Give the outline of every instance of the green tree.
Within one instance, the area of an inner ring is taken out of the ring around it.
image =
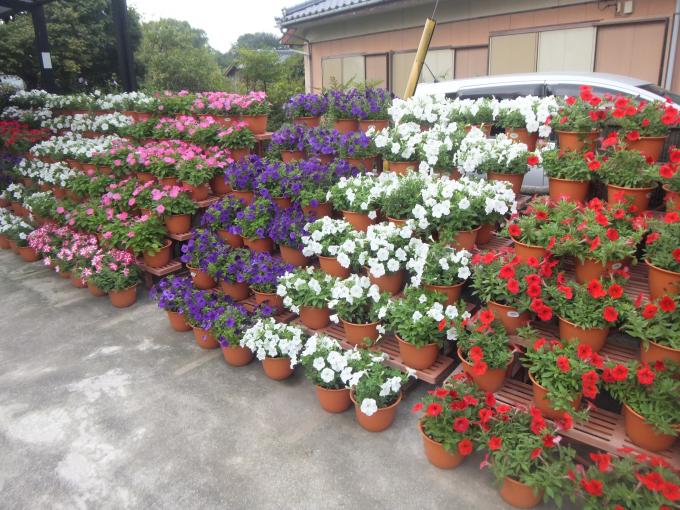
[[[237,63],[238,67],[238,76],[247,88],[267,91],[267,87],[279,77],[281,73],[279,61],[279,54],[273,50],[263,50],[240,48],[238,51]]]
[[[217,54],[209,45],[205,31],[191,27],[188,22],[172,19],[163,19],[143,24],[142,29],[143,38],[136,58],[144,74],[143,87],[149,90],[179,90],[184,89],[192,91],[215,90],[224,89],[225,81],[218,63]]]
[[[56,83],[62,91],[69,92],[87,87],[114,88],[118,67],[117,48],[109,0],[60,0],[45,5],[45,14]],[[31,15],[21,14],[13,21],[0,25],[0,72],[19,75],[32,87],[40,86],[40,72]],[[133,50],[138,47],[141,36],[139,17],[134,9],[128,8],[130,40]]]

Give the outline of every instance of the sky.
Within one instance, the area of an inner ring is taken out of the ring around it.
[[[207,33],[211,46],[222,52],[226,52],[241,34],[253,32],[271,32],[277,35],[282,34],[276,25],[275,17],[280,16],[282,8],[291,6],[301,2],[301,0],[128,0],[128,5],[134,7],[142,16],[143,21],[151,21],[163,18],[173,18],[189,22],[193,27],[202,29]]]

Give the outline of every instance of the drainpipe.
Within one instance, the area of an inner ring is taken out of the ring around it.
[[[670,51],[665,83],[665,88],[669,90],[671,89],[673,82],[673,75],[678,43],[678,34],[680,27],[680,0],[676,0],[675,7],[675,11],[673,15],[673,25],[672,30]]]

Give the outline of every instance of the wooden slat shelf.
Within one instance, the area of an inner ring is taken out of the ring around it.
[[[624,286],[624,291],[627,296],[634,301],[638,296],[642,294],[643,298],[648,299],[649,290],[648,285],[648,266],[644,261],[640,261],[635,265],[630,265],[630,277]],[[565,275],[568,279],[575,280],[574,260],[566,257],[561,259],[560,263]]]
[[[215,195],[210,195],[209,197],[204,200],[199,201],[195,201],[196,206],[200,209],[208,208],[209,207],[222,199],[223,197]]]
[[[495,232],[489,242],[478,246],[478,250],[498,250],[502,248],[507,248],[512,246],[513,242],[511,239],[502,237]]]
[[[185,241],[190,239],[194,236],[192,231],[181,234],[172,234],[168,233],[167,236],[171,239],[178,241]]]
[[[142,270],[155,276],[164,276],[180,270],[184,267],[179,259],[173,259],[167,264],[161,267],[157,268],[152,268],[145,265],[142,259],[138,259],[137,264]]]

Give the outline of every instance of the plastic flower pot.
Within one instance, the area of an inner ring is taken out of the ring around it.
[[[205,349],[215,349],[219,347],[219,343],[215,338],[209,331],[196,327],[192,327],[196,343],[200,348]]]
[[[359,130],[366,132],[372,127],[377,131],[380,131],[385,128],[389,126],[389,120],[385,119],[370,119],[366,120],[358,120],[358,126]]]
[[[258,252],[262,252],[271,253],[274,248],[274,244],[272,238],[256,239],[243,238],[243,240],[246,247],[253,251]]]
[[[580,344],[584,344],[589,345],[594,352],[599,352],[605,345],[610,329],[609,327],[599,328],[584,329],[558,316],[559,330],[559,335],[561,340],[570,342],[575,341]]]
[[[532,383],[533,399],[534,405],[542,412],[545,417],[553,419],[559,418],[563,416],[564,410],[556,410],[547,396],[548,389],[539,384],[529,372],[529,377]],[[582,394],[579,392],[570,403],[575,411],[580,408],[582,398]]]
[[[71,273],[67,271],[61,271],[57,273],[61,278],[66,279],[70,279],[71,275]]]
[[[458,231],[455,236],[450,245],[457,250],[461,250],[464,249],[469,251],[473,250],[477,239],[477,235],[481,228],[481,226],[471,230],[462,231]]]
[[[559,147],[562,153],[566,151],[583,152],[586,150],[594,150],[599,133],[597,130],[584,132],[556,130]]]
[[[583,181],[564,179],[549,177],[549,195],[551,200],[556,202],[562,199],[566,199],[570,201],[574,201],[583,203],[587,199],[589,188],[589,181]]]
[[[321,270],[327,274],[331,276],[341,278],[343,279],[348,278],[351,272],[350,268],[345,268],[338,262],[336,257],[331,257],[323,256],[319,255],[318,257]]]
[[[246,157],[250,154],[250,149],[246,148],[242,148],[238,149],[230,149],[230,154],[231,158],[235,161],[238,161]]]
[[[290,264],[296,267],[305,267],[309,265],[309,259],[302,254],[302,251],[285,245],[280,245],[280,251],[282,259],[285,263]]]
[[[231,282],[222,280],[218,283],[220,283],[220,287],[223,293],[230,298],[235,301],[241,301],[247,299],[249,295],[250,291],[249,286],[247,282]]]
[[[423,286],[426,290],[438,292],[447,296],[446,305],[452,305],[457,302],[460,298],[462,291],[465,282],[454,285],[440,285],[424,284]]]
[[[421,347],[417,347],[414,345],[401,339],[398,335],[395,335],[398,342],[400,356],[404,364],[416,370],[423,370],[428,368],[435,363],[439,353],[439,346],[435,343],[429,343]]]
[[[41,258],[39,253],[34,249],[29,246],[22,247],[17,247],[20,257],[26,262],[30,263],[35,262]]]
[[[146,252],[143,253],[143,260],[145,265],[150,268],[159,268],[167,265],[170,261],[172,253],[171,251],[172,245],[172,241],[168,239],[161,249],[157,252],[153,254]]]
[[[662,153],[666,141],[668,137],[666,136],[660,136],[658,137],[641,137],[637,140],[633,141],[626,141],[626,147],[630,150],[636,150],[643,153],[647,157],[651,157],[654,161],[658,161]]]
[[[136,178],[142,183],[151,182],[155,180],[156,179],[154,175],[152,173],[148,172],[136,172]]]
[[[362,347],[369,347],[375,343],[379,336],[379,333],[377,329],[379,322],[367,323],[360,324],[354,323],[340,319],[345,333],[347,342],[352,345]],[[365,342],[368,337],[369,342]]]
[[[525,174],[505,173],[487,172],[487,179],[491,181],[503,181],[511,183],[513,191],[517,197],[520,193]]]
[[[656,188],[656,186],[643,188],[628,188],[607,184],[608,203],[610,208],[618,207],[617,203],[626,206],[634,206],[637,212],[643,212],[647,210],[652,193]]]
[[[662,187],[665,192],[665,196],[664,198],[665,204],[665,208],[667,212],[680,212],[680,193],[671,190],[667,184],[664,184]]]
[[[680,365],[680,349],[675,349],[665,346],[653,341],[649,341],[649,345],[646,349],[642,344],[640,356],[642,362],[652,365],[657,361],[661,361],[665,363],[672,362],[678,363]]]
[[[159,179],[159,183],[163,186],[175,186],[179,184],[179,179],[175,177],[165,177],[167,178],[163,178]]]
[[[371,283],[376,284],[381,291],[390,293],[394,295],[400,292],[403,288],[406,276],[405,270],[402,269],[394,273],[387,274],[380,277],[376,277],[371,274],[370,269],[368,272],[368,276]]]
[[[254,194],[252,191],[242,190],[238,190],[234,189],[231,193],[232,196],[242,201],[246,205],[251,204],[254,199]]]
[[[243,246],[243,239],[240,235],[231,233],[225,230],[218,230],[217,235],[223,240],[227,242],[231,247],[235,248],[239,248]]]
[[[414,172],[418,170],[419,163],[415,161],[387,161],[388,167],[388,171],[392,172],[396,174],[402,175],[406,174],[409,170]]]
[[[103,291],[98,287],[90,280],[87,281],[87,286],[90,293],[92,295],[96,297],[102,297],[107,295],[107,293]]]
[[[418,427],[422,437],[425,454],[429,462],[433,465],[441,469],[452,469],[458,466],[465,459],[461,454],[447,451],[442,444],[428,437],[424,431],[422,421],[419,421]]]
[[[263,134],[266,132],[268,117],[267,115],[241,115],[241,120],[246,123],[247,127],[256,135]]]
[[[232,188],[229,184],[225,182],[224,175],[221,174],[214,177],[210,180],[210,187],[213,193],[217,195],[222,196],[226,195],[232,192]]]
[[[350,133],[358,130],[358,121],[355,119],[334,119],[333,126],[339,133],[344,134]]]
[[[266,357],[262,362],[263,369],[266,375],[271,379],[279,381],[289,378],[294,373],[294,368],[290,368],[290,358],[287,357],[275,358]]]
[[[575,275],[577,283],[584,283],[589,282],[594,279],[598,279],[607,271],[613,269],[616,263],[609,262],[606,265],[600,262],[589,259],[586,259],[582,262],[576,258],[575,265]]]
[[[355,158],[348,158],[347,161],[350,166],[362,170],[369,171],[373,170],[376,161],[375,157],[371,157],[367,158],[363,158],[359,159]]]
[[[544,489],[536,490],[530,486],[509,477],[505,477],[499,492],[502,499],[509,504],[517,508],[532,508],[538,505],[542,501],[544,493]]]
[[[196,186],[185,184],[183,184],[189,188],[189,193],[192,200],[199,202],[207,199],[209,195],[210,189],[208,183],[203,183],[202,185]]]
[[[629,439],[636,445],[649,451],[658,452],[669,449],[675,442],[676,436],[672,435],[658,433],[651,424],[647,423],[643,417],[624,403],[622,411],[625,431]]]
[[[516,334],[518,328],[524,327],[528,325],[531,318],[530,312],[526,312],[519,313],[515,307],[505,305],[492,301],[488,301],[487,306],[494,314],[494,316],[500,320],[508,334],[512,335]]]
[[[363,413],[360,408],[360,403],[356,401],[353,390],[350,393],[350,399],[354,404],[357,420],[363,428],[371,432],[380,432],[390,427],[394,420],[398,404],[402,401],[402,394],[400,393],[396,401],[389,406],[378,409],[373,415],[369,416]]]
[[[137,296],[137,283],[131,287],[121,290],[111,290],[108,294],[110,302],[114,307],[120,308],[124,308],[128,307],[132,305],[136,302]]]
[[[308,205],[302,208],[304,215],[312,215],[318,219],[324,217],[331,216],[332,212],[332,208],[330,202],[323,202],[315,206]]]
[[[289,198],[283,197],[274,197],[273,200],[276,205],[279,209],[286,209],[292,206],[292,202]]]
[[[297,161],[304,159],[305,155],[304,151],[290,150],[281,150],[281,158],[284,163],[289,163]]]
[[[72,273],[70,279],[72,285],[77,288],[87,288],[87,284],[85,280],[81,277],[77,276],[76,275]]]
[[[680,273],[675,272],[660,268],[651,264],[648,260],[644,260],[648,267],[648,286],[651,300],[655,300],[667,295],[677,295],[680,291]]]
[[[330,321],[330,310],[327,308],[319,308],[315,307],[301,306],[299,314],[302,324],[311,329],[317,330],[326,327]]]
[[[500,389],[503,385],[505,379],[509,368],[514,360],[513,356],[506,367],[500,368],[488,368],[484,374],[478,375],[472,370],[472,366],[463,356],[459,347],[457,350],[457,354],[463,366],[464,371],[471,377],[476,386],[485,391],[493,393]]]
[[[523,243],[513,238],[514,244],[514,248],[515,252],[519,259],[525,262],[531,257],[533,257],[539,260],[544,257],[545,257],[547,253],[547,249],[543,247],[535,245],[531,245]]]
[[[174,234],[177,235],[186,233],[190,231],[191,227],[191,215],[187,214],[182,215],[171,215],[165,216],[164,220],[166,228],[170,234]]]
[[[366,232],[368,227],[369,226],[375,224],[377,220],[369,218],[368,214],[359,213],[350,211],[342,211],[343,217],[346,221],[352,225],[355,230]]]
[[[294,125],[302,125],[313,128],[320,126],[320,117],[316,116],[311,117],[295,117],[293,120]]]
[[[398,219],[387,216],[387,220],[391,223],[398,227],[402,227],[406,224],[406,220]]]
[[[479,246],[489,243],[492,239],[494,233],[496,229],[496,225],[488,223],[481,226],[477,234],[476,244]]]
[[[538,137],[538,132],[529,133],[526,128],[505,128],[505,134],[514,142],[523,143],[527,145],[527,150],[532,153],[536,148],[536,144]]]
[[[166,310],[167,317],[171,327],[174,331],[181,332],[186,332],[192,329],[190,325],[186,321],[184,315],[174,311]]]
[[[244,366],[250,363],[254,356],[253,352],[249,349],[245,347],[227,345],[229,346],[222,346],[222,353],[227,364],[238,367]]]
[[[257,304],[261,304],[265,303],[273,309],[275,313],[279,313],[284,309],[283,302],[283,298],[275,293],[271,293],[259,292],[253,289],[253,292],[255,296],[255,301]]]
[[[318,385],[315,385],[316,395],[323,410],[332,413],[341,413],[347,410],[352,404],[350,397],[350,391],[348,388],[334,389],[330,389],[324,388]]]
[[[203,290],[210,289],[216,287],[217,283],[208,273],[192,266],[187,264],[187,268],[189,269],[192,280],[192,284],[194,288]]]

